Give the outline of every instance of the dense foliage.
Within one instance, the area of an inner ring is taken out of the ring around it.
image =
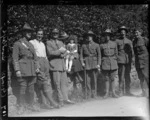
[[[122,25],[124,25],[128,27],[130,32],[128,34],[131,39],[132,37],[132,32],[135,27],[139,27],[143,29],[145,35],[148,35],[148,5],[144,5],[139,5],[104,5],[91,5],[93,6],[87,5],[34,5],[14,5],[8,6],[7,12],[8,16],[7,27],[8,25],[8,41],[10,45],[11,46],[17,38],[14,34],[15,33],[22,28],[22,25],[26,22],[27,22],[35,29],[38,27],[43,27],[45,31],[45,35],[49,35],[54,27],[58,27],[60,29],[65,31],[69,34],[73,33],[74,34],[78,35],[78,37],[82,36],[86,31],[90,29],[94,31],[94,32],[97,36],[101,36],[101,33],[107,28],[111,28],[114,33],[117,32],[118,27]]]

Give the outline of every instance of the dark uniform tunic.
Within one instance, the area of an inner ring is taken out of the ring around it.
[[[143,81],[144,81],[144,78],[147,82],[148,84],[149,82],[149,71],[148,73],[149,69],[149,54],[147,49],[148,43],[149,42],[145,40],[148,40],[143,38],[143,37],[138,38],[134,39],[133,44],[134,51],[135,55],[135,65],[138,75],[139,79]]]
[[[86,76],[87,82],[88,94],[89,92],[88,97],[91,97],[91,87],[92,89],[93,96],[96,96],[97,94],[97,82],[96,73],[97,65],[101,65],[101,57],[100,48],[98,44],[94,42],[90,43],[92,44],[83,44],[81,48],[80,57],[81,62],[82,64],[85,63]]]
[[[25,105],[25,101],[26,93],[27,85],[28,87],[29,94],[28,96],[29,104],[32,106],[34,102],[34,84],[36,81],[36,70],[39,69],[39,65],[37,61],[37,57],[33,47],[31,43],[29,43],[25,37],[21,39],[14,43],[13,50],[13,56],[12,54],[13,59],[13,63],[15,72],[20,71],[21,73],[21,77],[17,76],[18,81],[20,86],[19,87],[19,104],[24,106]]]
[[[26,86],[27,85],[26,81],[27,83],[28,81],[29,85],[35,83],[36,71],[37,68],[39,68],[39,65],[37,61],[37,57],[33,47],[32,44],[27,41],[26,38],[23,38],[14,43],[13,50],[13,56],[12,54],[14,67],[15,72],[20,71],[21,73],[22,79],[19,78],[20,81],[24,81],[25,82],[21,82],[21,84]],[[26,76],[26,78],[29,77],[34,77],[31,81],[30,79],[25,81],[23,80]]]
[[[101,53],[102,57],[101,68],[103,73],[106,78],[106,80],[114,80],[116,73],[118,68],[117,61],[118,52],[116,43],[112,41],[108,41],[107,43],[104,43],[100,45]]]
[[[101,65],[101,55],[99,45],[97,43],[93,42],[92,44],[83,44],[81,48],[80,57],[81,63],[84,63],[85,61],[85,69],[87,70],[96,69],[97,67],[97,65]]]
[[[123,88],[123,82],[125,78],[125,82],[126,92],[129,92],[130,88],[130,84],[131,80],[130,79],[131,63],[134,56],[133,48],[131,40],[130,40],[126,38],[122,39],[122,38],[118,39],[116,41],[118,49],[118,65],[119,69],[118,67],[119,82],[120,88],[124,89]]]

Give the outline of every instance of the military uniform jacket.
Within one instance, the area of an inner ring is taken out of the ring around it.
[[[64,43],[58,40],[54,40],[52,39],[50,40],[49,40],[46,42],[47,56],[49,60],[50,66],[50,70],[53,71],[64,71],[66,69],[65,66],[64,56],[63,55],[59,50],[61,47],[65,47],[65,45],[63,44]]]
[[[36,76],[36,69],[39,68],[39,64],[38,63],[36,54],[34,50],[34,48],[31,43],[27,41],[25,37],[23,38],[22,38],[16,42],[14,43],[13,50],[13,56],[12,54],[13,60],[14,70],[16,71],[20,71],[22,76],[22,77],[31,76]]]
[[[87,44],[83,44],[81,48],[80,55],[80,59],[82,64],[85,63],[85,69],[87,70],[96,69],[97,67],[97,65],[101,65],[101,56],[99,44],[98,44],[94,42],[92,42],[91,45]]]
[[[143,68],[145,65],[145,63],[148,67],[148,60],[149,56],[147,48],[148,44],[148,41],[145,41],[148,39],[145,39],[142,37],[138,38],[135,38],[133,41],[133,45],[135,56],[135,63],[136,67]]]
[[[130,40],[126,38],[122,39],[117,39],[116,41],[118,49],[118,63],[125,64],[131,63],[132,61],[132,57],[134,56],[133,47],[131,40]]]
[[[100,69],[105,70],[113,70],[118,69],[117,60],[118,55],[118,51],[116,43],[112,41],[108,41],[107,43],[104,43],[100,45],[100,47],[102,58],[101,66],[102,68]]]

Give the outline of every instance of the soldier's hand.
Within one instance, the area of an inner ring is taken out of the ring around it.
[[[58,50],[63,53],[66,51],[66,48],[62,47]]]
[[[71,52],[67,50],[66,52],[69,53]]]
[[[100,66],[101,65],[97,65],[97,68],[99,72],[101,71]]]
[[[82,63],[82,66],[85,67],[85,63]]]
[[[135,58],[132,58],[132,64],[135,65]]]
[[[40,71],[37,67],[36,72],[37,73],[41,72]]]
[[[17,77],[21,77],[21,72],[19,71],[17,71],[16,74]]]
[[[100,67],[100,65],[97,65],[97,69],[101,68]]]

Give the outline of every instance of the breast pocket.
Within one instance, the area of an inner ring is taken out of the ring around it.
[[[29,54],[29,50],[23,46],[23,47],[20,48],[20,55],[23,56],[27,56]]]
[[[123,47],[123,43],[118,43],[118,50],[120,50],[125,49]]]
[[[138,53],[139,52],[144,51],[145,47],[145,45],[143,44],[141,44],[137,46]]]
[[[115,53],[115,46],[111,45],[113,46],[110,46],[109,56],[110,55],[114,55]]]
[[[83,50],[83,55],[87,56],[88,55],[90,54],[87,48],[85,47]]]
[[[105,46],[103,46],[103,51],[104,55],[108,55],[109,53],[109,51],[107,47]]]
[[[96,46],[95,48],[94,46],[90,48],[91,53],[96,53]]]

